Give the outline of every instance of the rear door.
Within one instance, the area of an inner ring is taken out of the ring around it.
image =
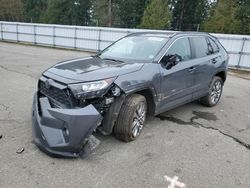
[[[165,56],[177,55],[180,56],[180,62],[172,67],[171,69],[167,69],[165,65],[164,67],[163,57],[160,64],[159,63],[162,76],[161,85],[161,94],[160,111],[162,112],[180,105],[188,102],[192,100],[192,96],[194,81],[194,70],[195,70],[193,62],[192,57],[189,38],[187,37],[182,37],[173,42],[173,43],[166,52]]]
[[[214,71],[214,66],[219,60],[220,56],[218,52],[215,53],[211,44],[208,37],[206,36],[192,36],[194,37],[190,37],[191,47],[194,55],[194,59],[193,62],[196,69],[194,72],[194,87],[193,100],[198,98],[207,94],[209,90],[209,85],[211,81]]]

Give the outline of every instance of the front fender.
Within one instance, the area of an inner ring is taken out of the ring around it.
[[[159,64],[155,63],[146,63],[140,71],[135,72],[120,76],[115,80],[115,84],[119,86],[124,92],[126,95],[144,90],[150,90],[151,93],[154,98],[154,102],[157,103],[159,100],[159,95],[161,91],[161,74],[159,70]]]

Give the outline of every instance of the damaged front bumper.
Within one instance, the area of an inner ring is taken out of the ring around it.
[[[36,93],[33,100],[32,114],[33,132],[33,138],[35,143],[40,149],[49,154],[58,156],[75,157],[86,155],[85,145],[86,146],[92,134],[101,123],[103,118],[93,105],[89,105],[83,108],[74,109],[70,109],[52,108],[49,101],[47,97],[38,98]]]

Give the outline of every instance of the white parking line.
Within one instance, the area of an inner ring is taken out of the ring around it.
[[[183,183],[178,181],[178,177],[176,176],[173,177],[175,178],[171,178],[167,176],[164,176],[165,179],[169,182],[170,182],[170,186],[169,184],[168,188],[186,188],[186,185]]]

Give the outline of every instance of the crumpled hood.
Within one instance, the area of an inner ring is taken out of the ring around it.
[[[49,76],[50,78],[58,80],[59,77],[66,79],[68,83],[72,82],[82,82],[98,80],[114,77],[132,72],[134,72],[140,70],[144,64],[142,63],[127,63],[116,61],[108,60],[104,60],[98,57],[86,57],[88,58],[83,58],[66,61],[57,64],[52,67],[43,73],[45,76]]]

